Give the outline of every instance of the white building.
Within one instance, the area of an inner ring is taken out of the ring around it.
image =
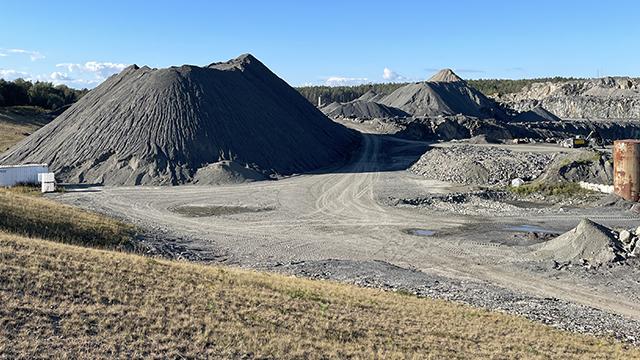
[[[19,184],[30,184],[39,185],[41,182],[38,174],[49,173],[47,164],[26,164],[24,165],[7,165],[9,166],[0,165],[0,187],[8,187],[15,186]]]

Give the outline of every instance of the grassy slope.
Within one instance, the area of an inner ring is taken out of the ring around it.
[[[35,236],[68,243],[106,248],[124,249],[130,247],[130,241],[134,234],[134,228],[128,225],[100,215],[62,204],[40,197],[36,189],[24,187],[9,189],[0,189],[0,230],[27,236]]]
[[[0,108],[0,153],[4,152],[12,146],[50,121],[51,118],[46,115],[44,111],[38,108],[30,107],[13,107],[11,108]]]
[[[448,303],[350,286],[233,269],[157,260],[129,254],[77,247],[0,233],[0,331],[0,353],[12,357],[50,356],[91,357],[101,356],[234,357],[348,357],[371,358],[376,355],[392,358],[420,357],[451,358],[518,358],[627,358],[640,357],[638,349],[627,349],[611,341],[562,332],[521,318]]]
[[[85,211],[53,202],[39,196],[27,187],[0,191],[0,358],[62,357],[79,358],[112,357],[262,357],[347,357],[370,358],[377,355],[392,358],[422,357],[455,358],[521,357],[534,358],[640,357],[640,351],[608,340],[562,332],[521,318],[444,302],[320,281],[314,281],[234,269],[158,260],[120,252],[85,248],[16,235],[25,234],[78,244],[90,244],[108,248],[121,247],[133,230],[129,226]]]

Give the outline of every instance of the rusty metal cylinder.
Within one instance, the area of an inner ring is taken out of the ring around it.
[[[637,202],[640,198],[640,140],[618,140],[614,142],[613,156],[614,160],[614,192],[619,196],[627,200]]]

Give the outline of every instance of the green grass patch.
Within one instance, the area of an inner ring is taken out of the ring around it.
[[[591,191],[580,187],[579,183],[573,182],[563,182],[548,184],[550,183],[534,182],[533,183],[525,184],[518,187],[508,187],[508,191],[519,195],[526,196],[536,194],[542,194],[547,196],[551,196],[574,197],[594,193]]]

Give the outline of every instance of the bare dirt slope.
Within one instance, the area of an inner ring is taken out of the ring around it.
[[[52,122],[0,157],[0,163],[46,162],[62,181],[113,185],[156,184],[179,184],[191,182],[201,168],[207,176],[198,176],[198,184],[218,183],[227,178],[235,178],[226,172],[235,167],[210,166],[221,161],[230,161],[263,175],[288,174],[307,171],[330,164],[343,158],[350,152],[357,137],[350,130],[329,120],[297,92],[254,57],[247,54],[230,61],[202,67],[187,65],[162,69],[131,66],[102,83]]]

